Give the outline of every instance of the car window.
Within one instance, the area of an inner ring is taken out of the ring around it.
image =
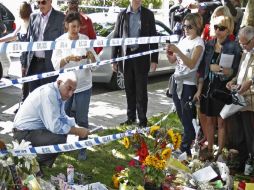
[[[115,25],[115,23],[94,23],[94,26],[96,33],[97,36],[107,37],[113,30]]]
[[[164,27],[160,26],[161,25],[156,24],[156,30],[158,35],[160,36],[164,36],[169,35],[169,34]]]

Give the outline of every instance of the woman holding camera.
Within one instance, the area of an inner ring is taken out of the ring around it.
[[[215,158],[220,154],[224,146],[225,142],[225,124],[224,120],[220,116],[220,112],[225,104],[223,101],[218,99],[216,93],[221,92],[226,93],[230,93],[226,88],[226,84],[236,75],[238,68],[241,55],[241,51],[238,43],[233,40],[230,36],[233,32],[234,28],[234,20],[230,17],[224,16],[220,16],[212,19],[210,30],[211,35],[215,38],[207,42],[203,59],[200,66],[204,66],[203,73],[204,83],[201,96],[200,103],[200,109],[201,113],[205,115],[206,119],[206,130],[207,135],[208,147],[203,154],[200,159],[204,160],[213,158],[213,149],[214,141],[215,127],[218,126],[218,143],[219,149],[217,154]]]
[[[195,106],[188,106],[193,99],[194,95],[197,90],[196,83],[196,72],[201,60],[204,50],[204,43],[200,36],[201,34],[203,24],[202,21],[202,17],[197,13],[190,13],[184,17],[183,21],[183,25],[185,36],[178,44],[179,45],[169,44],[167,46],[167,55],[169,62],[173,63],[176,61],[177,64],[175,69],[173,86],[173,90],[172,94],[177,113],[179,117],[184,128],[184,133],[181,146],[180,148],[182,152],[185,152],[191,156],[190,147],[195,137],[195,133],[194,128],[192,123],[192,119],[196,117],[196,111]]]
[[[88,119],[88,115],[90,99],[92,91],[92,73],[90,68],[75,71],[77,78],[77,87],[72,97],[67,100],[65,104],[65,111],[68,116],[74,115],[75,120],[77,124],[82,127],[88,128],[89,126]],[[90,61],[95,62],[95,59],[97,56],[93,48],[71,48],[69,45],[70,49],[54,49],[52,56],[52,62],[55,69],[57,70],[61,68],[67,68],[77,66],[84,64],[90,63]],[[65,27],[68,31],[55,40],[64,42],[70,40],[88,40],[89,38],[85,35],[79,33],[81,21],[80,20],[80,16],[78,12],[69,12],[65,17]],[[86,160],[86,152],[82,149],[81,149],[78,156],[78,160]],[[72,114],[73,109],[76,111]],[[83,138],[79,140],[84,140]]]

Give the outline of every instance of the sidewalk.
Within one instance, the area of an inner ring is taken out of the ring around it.
[[[92,129],[98,127],[108,128],[117,126],[120,123],[126,120],[126,99],[124,91],[117,91],[109,92],[105,88],[102,93],[96,93],[96,91],[102,91],[98,88],[95,87],[95,94],[91,98],[89,114],[89,123]],[[17,102],[19,102],[21,90],[15,87],[12,87],[0,90],[0,138],[6,142],[12,142],[12,131],[14,116],[13,112],[18,106]],[[166,91],[168,76],[161,76],[156,79],[152,79],[149,83],[148,88],[148,109],[147,116],[148,118],[152,116],[161,112],[167,113],[170,109],[172,105],[172,100],[166,97],[165,93]]]

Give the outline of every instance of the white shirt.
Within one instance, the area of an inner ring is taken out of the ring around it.
[[[52,59],[51,59],[55,70],[59,70],[60,68],[60,63],[62,59],[67,57],[71,55],[80,56],[86,55],[87,51],[87,50],[91,51],[97,60],[98,62],[98,60],[97,56],[93,48],[84,48],[80,49],[74,48],[76,49],[56,49],[54,50],[52,55]],[[86,68],[88,69],[84,69],[76,71],[75,72],[75,73],[77,77],[77,87],[75,93],[81,92],[90,89],[92,86],[92,73],[90,68]],[[65,68],[74,67],[83,64],[89,60],[85,59],[82,60],[78,62],[71,61],[62,68]],[[64,41],[69,40],[68,33],[63,34],[63,35],[56,39],[56,41]],[[89,38],[85,35],[79,33],[79,40],[88,40]]]
[[[187,74],[192,71],[197,69],[200,63],[203,56],[204,50],[205,48],[203,39],[199,36],[195,37],[197,38],[191,39],[190,39],[187,37],[180,41],[177,46],[181,51],[181,52],[189,58],[191,58],[192,55],[194,50],[197,46],[201,46],[203,49],[202,53],[193,69],[191,69],[186,65],[185,65],[182,60],[178,55],[177,58],[177,64],[175,70],[175,75],[182,75]],[[196,85],[196,84],[192,82],[187,80],[183,80],[183,84]]]

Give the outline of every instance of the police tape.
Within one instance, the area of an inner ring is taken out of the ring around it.
[[[85,148],[108,143],[112,141],[118,140],[123,138],[126,137],[132,136],[137,133],[145,133],[149,132],[150,128],[151,127],[146,127],[148,128],[139,129],[139,128],[132,130],[128,130],[123,133],[114,134],[95,138],[86,140],[78,141],[71,143],[60,144],[36,147],[31,147],[23,148],[8,150],[1,150],[0,153],[0,157],[2,157],[9,153],[10,153],[14,156],[34,155],[35,154],[45,154],[56,153],[72,151]]]
[[[106,38],[93,40],[71,40],[47,41],[25,42],[16,42],[4,43],[0,43],[0,54],[14,52],[40,51],[59,49],[73,49],[75,48],[80,49],[84,48],[103,47],[118,46],[127,45],[144,44],[161,43],[165,43],[167,39],[168,40],[172,42],[177,42],[180,36],[176,35],[173,35],[169,36],[153,36],[149,37],[127,38],[114,38],[110,39]]]
[[[49,72],[38,74],[33,75],[21,78],[11,80],[7,81],[0,81],[0,89],[14,85],[20,84],[46,78],[59,75],[60,74],[68,72],[75,71],[83,69],[92,68],[108,64],[116,62],[121,61],[128,59],[139,57],[144,55],[148,55],[150,54],[159,52],[164,50],[164,48],[159,48],[161,49],[152,50],[135,54],[125,56],[108,60],[99,61],[94,63],[88,64],[82,64],[79,66],[72,67]]]

